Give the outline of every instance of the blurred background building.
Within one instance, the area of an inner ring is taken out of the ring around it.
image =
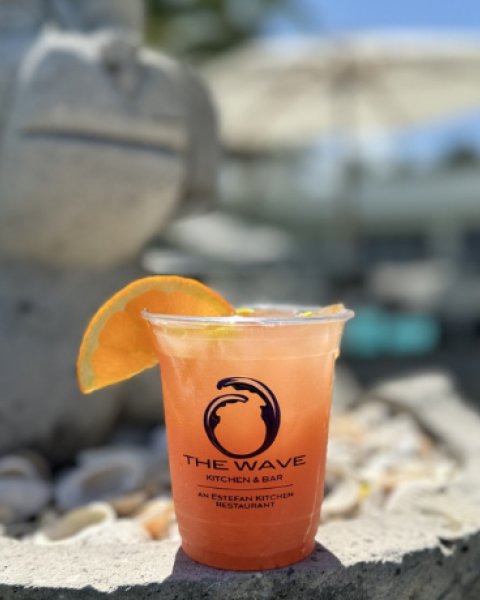
[[[479,397],[476,368],[480,354],[480,123],[480,8],[472,1],[465,4],[460,14],[453,6],[408,2],[393,6],[369,0],[354,3],[326,0],[222,2],[172,2],[153,0],[148,1],[147,40],[196,65],[212,89],[221,117],[224,153],[219,207],[212,214],[176,221],[143,257],[146,268],[156,272],[182,271],[197,274],[236,303],[274,299],[280,302],[328,303],[340,300],[356,308],[357,317],[347,328],[343,356],[364,383],[412,368],[442,367],[452,370],[469,394]]]

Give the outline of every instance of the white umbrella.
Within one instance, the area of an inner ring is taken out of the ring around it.
[[[224,56],[206,65],[203,74],[213,91],[219,107],[225,145],[231,149],[249,151],[289,148],[303,146],[325,134],[340,133],[348,135],[392,131],[425,123],[480,107],[480,38],[454,34],[393,34],[348,36],[311,40],[254,43]]]

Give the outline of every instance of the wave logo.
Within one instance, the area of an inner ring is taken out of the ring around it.
[[[230,387],[238,391],[246,391],[259,397],[264,403],[260,408],[260,415],[265,425],[265,436],[262,444],[254,451],[244,454],[235,453],[230,451],[221,444],[217,438],[215,431],[222,418],[216,413],[221,409],[238,402],[249,403],[248,395],[237,393],[229,393],[221,395],[212,400],[205,410],[204,417],[204,427],[207,435],[213,446],[223,454],[231,458],[240,459],[252,458],[264,452],[272,445],[276,438],[279,430],[281,417],[279,404],[273,392],[263,383],[254,379],[242,377],[231,377],[220,380],[217,384],[217,389],[221,390]]]

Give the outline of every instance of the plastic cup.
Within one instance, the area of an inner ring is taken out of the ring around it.
[[[300,316],[309,308],[272,308],[260,309],[251,316],[205,318],[181,317],[143,313],[150,323],[159,357],[161,369],[173,496],[183,549],[188,556],[203,564],[228,570],[265,570],[293,564],[308,556],[313,551],[323,495],[325,464],[334,367],[345,322],[354,315],[349,309],[327,316]]]

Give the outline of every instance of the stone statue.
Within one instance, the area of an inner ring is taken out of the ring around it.
[[[214,113],[209,99],[200,81],[185,68],[164,56],[141,47],[142,4],[136,0],[0,0],[0,115],[2,125],[0,159],[0,253],[5,256],[38,260],[50,265],[104,267],[132,260],[148,239],[158,231],[179,208],[211,202],[218,160]]]
[[[85,324],[98,305],[129,280],[140,275],[137,258],[146,242],[178,212],[205,209],[214,197],[219,151],[215,115],[208,92],[194,73],[165,56],[142,47],[143,5],[140,0],[0,0],[0,305],[4,318],[0,319],[0,453],[28,444],[63,459],[82,446],[94,443],[106,434],[128,388],[120,386],[86,398],[77,392],[74,371],[75,357]],[[148,394],[140,379],[135,402],[140,406]],[[158,396],[158,373],[154,372],[155,388]]]

